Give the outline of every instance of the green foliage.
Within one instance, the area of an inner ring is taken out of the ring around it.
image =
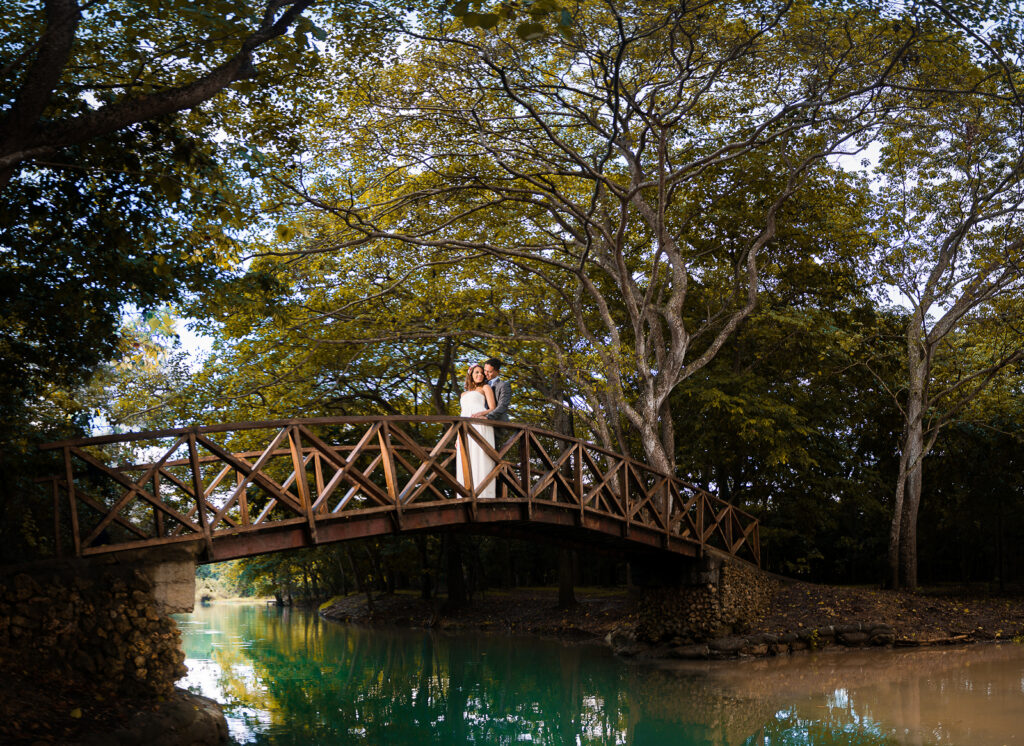
[[[225,178],[217,173],[208,150],[185,136],[169,136],[157,128],[142,127],[118,135],[113,143],[101,140],[66,153],[62,162],[20,173],[8,184],[0,211],[0,303],[5,310],[0,332],[0,409],[7,420],[25,402],[41,395],[47,386],[72,388],[83,383],[100,361],[112,358],[117,350],[121,310],[128,305],[147,310],[165,302],[181,300],[188,292],[210,287],[218,279],[219,246],[211,237],[217,218],[207,215],[209,191]],[[178,166],[166,163],[166,151],[179,146],[188,153],[189,162]]]
[[[565,36],[570,34],[574,24],[574,20],[569,3],[557,0],[516,0],[500,2],[488,2],[484,0],[460,0],[451,6],[451,13],[462,21],[466,28],[476,28],[484,30],[495,30],[503,24],[514,24],[515,33],[522,40],[528,42],[544,38],[553,30]]]
[[[191,305],[189,315],[214,319],[215,351],[203,369],[181,386],[169,361],[160,389],[179,394],[150,411],[141,385],[119,411],[147,411],[153,420],[237,420],[302,415],[452,412],[466,363],[493,353],[509,361],[518,419],[565,428],[640,456],[649,446],[622,408],[645,397],[675,359],[676,342],[651,352],[680,320],[687,355],[704,360],[667,391],[667,405],[655,417],[675,439],[670,452],[681,474],[760,515],[767,566],[820,579],[876,580],[898,464],[903,312],[888,310],[878,283],[894,280],[893,268],[928,254],[927,239],[887,252],[881,265],[871,260],[880,245],[907,228],[893,211],[880,216],[877,206],[895,196],[822,160],[801,174],[804,188],[776,212],[774,234],[758,260],[758,305],[715,352],[719,332],[746,297],[744,263],[795,152],[825,146],[829,126],[845,132],[859,111],[839,106],[832,122],[779,121],[796,131],[694,172],[660,195],[652,182],[636,193],[659,204],[687,284],[681,306],[660,305],[678,286],[640,213],[623,221],[618,255],[592,237],[614,234],[615,190],[631,183],[627,158],[601,158],[609,126],[632,127],[633,145],[642,123],[624,110],[618,125],[580,95],[587,70],[617,43],[606,4],[580,4],[571,35],[536,45],[516,45],[516,25],[526,19],[513,7],[465,3],[454,8],[467,26],[494,27],[486,36],[451,28],[449,17],[421,16],[433,33],[458,35],[458,43],[412,39],[401,59],[386,67],[327,56],[319,93],[304,95],[308,116],[288,133],[310,148],[300,170],[266,193],[274,229],[252,237],[247,277]],[[814,79],[774,83],[779,72],[830,53],[808,36],[855,44],[860,66],[836,67],[834,85],[853,85],[898,44],[921,45],[896,68],[901,83],[938,79],[941,71],[966,64],[957,37],[933,36],[924,21],[882,22],[870,10],[799,4],[777,19],[768,3],[763,18],[718,5],[685,21],[715,30],[701,37],[706,54],[741,49],[757,23],[763,34],[747,59],[729,70],[730,96],[691,97],[691,119],[662,127],[670,153],[638,148],[643,168],[699,161],[728,140],[749,136],[760,102],[806,94]],[[978,317],[973,338],[952,338],[935,374],[952,382],[976,360],[1014,345],[1004,328]],[[640,92],[670,79],[670,65],[655,42],[629,49],[619,86]],[[386,584],[387,573],[360,548],[352,554],[360,575]],[[543,106],[557,141],[519,115],[527,105]],[[907,128],[901,153],[927,153],[936,142]],[[371,545],[370,556],[420,563],[414,550]],[[875,115],[892,125],[899,103],[879,94]],[[631,316],[629,292],[652,300],[649,314]],[[474,48],[500,62],[495,70],[465,52]],[[557,99],[546,94],[569,79],[578,86]],[[932,199],[944,198],[944,176],[936,171]],[[475,120],[462,106],[467,89],[474,91]],[[600,164],[600,178],[588,181],[582,163]],[[650,10],[622,20],[639,25],[657,16]],[[621,258],[626,274],[615,278],[612,257]],[[522,98],[514,105],[502,85]]]
[[[120,311],[128,306],[145,310],[213,287],[220,270],[235,262],[240,231],[255,228],[253,181],[302,150],[301,141],[278,134],[294,127],[315,92],[308,84],[322,54],[307,38],[326,39],[321,23],[332,23],[333,39],[353,59],[376,54],[388,24],[386,11],[360,3],[336,3],[317,11],[316,21],[297,15],[309,2],[285,3],[273,18],[283,27],[267,29],[260,6],[227,0],[202,5],[141,1],[128,4],[92,4],[82,12],[32,3],[16,12],[4,7],[5,33],[0,37],[1,87],[9,104],[0,111],[3,204],[0,208],[0,352],[0,411],[6,420],[20,403],[40,395],[44,386],[75,387],[116,350]],[[226,77],[217,71],[234,60],[246,68]],[[293,38],[278,37],[294,21]]]
[[[36,460],[26,456],[32,444],[51,439],[55,431],[72,436],[90,415],[80,390],[100,364],[124,354],[130,338],[122,335],[122,312],[144,313],[217,288],[237,260],[241,233],[259,229],[257,181],[302,151],[301,141],[281,134],[299,122],[315,89],[310,85],[326,39],[323,24],[332,23],[333,41],[352,59],[378,54],[393,9],[360,2],[326,3],[312,19],[300,15],[310,2],[285,2],[266,15],[260,5],[228,0],[202,4],[140,0],[128,3],[2,3],[0,42],[0,285],[0,416],[6,427],[0,442],[5,480],[13,489],[5,507],[18,515],[39,501],[33,490],[13,488]],[[4,521],[5,533],[22,523]]]
[[[203,565],[199,566],[196,571],[196,604],[205,601],[235,599],[239,594],[229,579],[232,563],[217,563],[219,564]]]
[[[758,3],[456,2],[443,5],[342,2],[304,8],[205,99],[99,130],[84,126],[101,113],[196,83],[233,59],[261,21],[259,6],[224,0],[206,4],[141,2],[90,5],[76,27],[74,47],[38,118],[41,150],[6,169],[0,218],[0,413],[9,426],[4,447],[6,556],[48,551],[46,501],[29,479],[43,461],[33,444],[82,432],[93,421],[114,428],[317,415],[453,413],[466,365],[493,354],[508,361],[518,417],[663,463],[760,516],[767,566],[820,579],[877,579],[905,423],[908,313],[887,302],[891,288],[949,309],[975,276],[1018,264],[1019,102],[999,83],[1020,35],[993,3],[990,22],[960,27],[943,7],[877,10],[872,3]],[[1019,350],[1019,296],[987,297],[930,354],[931,418],[956,426],[936,443],[927,472],[950,476],[925,489],[924,551],[936,575],[1003,578],[1020,572],[1019,529],[1003,509],[1017,504],[1016,427],[1021,370],[1009,365],[984,394],[958,399],[966,381]],[[244,560],[223,573],[246,593],[313,595],[443,583],[440,540],[423,545],[404,537]],[[0,85],[14,103],[0,110],[0,126],[11,128],[47,21],[41,3],[12,14],[0,38]],[[467,545],[476,585],[548,580],[551,555],[483,538]],[[971,222],[953,271],[925,294],[914,289],[972,204],[992,219]],[[191,316],[214,341],[210,357],[195,370],[172,336],[175,314]],[[865,145],[880,141],[875,184],[844,172],[826,152]],[[957,563],[941,547],[956,539],[965,547]],[[946,86],[951,79],[972,92],[968,105]],[[874,85],[883,73],[897,89]],[[403,24],[422,34],[398,37]]]
[[[885,389],[862,363],[870,354],[875,371],[898,374],[898,349],[886,353],[884,341],[898,330],[899,318],[876,313],[865,293],[835,295],[835,284],[856,288],[856,278],[842,277],[841,265],[832,267],[838,277],[819,276],[821,285],[804,284],[801,302],[795,303],[781,284],[764,295],[762,306],[711,365],[675,394],[677,458],[691,480],[756,514],[762,522],[761,539],[765,565],[786,574],[851,582],[880,575],[889,490],[896,466],[893,454],[899,431],[898,413],[892,411]]]
[[[910,311],[904,331],[906,354],[904,383],[892,390],[906,419],[900,443],[901,465],[897,476],[888,554],[891,585],[917,586],[917,526],[922,493],[924,459],[944,426],[957,419],[1006,368],[1024,357],[1020,328],[1024,283],[1020,232],[1024,224],[1024,161],[1019,144],[1024,136],[1019,74],[1005,59],[991,59],[970,43],[981,37],[966,30],[949,34],[940,28],[932,29],[922,56],[909,61],[900,76],[913,96],[881,126],[874,209],[877,223],[879,278],[896,291]]]
[[[1020,418],[1004,409],[997,419],[977,420],[952,426],[941,439],[926,465],[928,479],[922,501],[920,548],[923,583],[955,578],[965,582],[991,581],[1001,590],[1021,577],[1024,570],[1024,485],[1022,478]]]

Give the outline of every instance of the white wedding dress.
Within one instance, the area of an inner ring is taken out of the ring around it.
[[[470,437],[466,446],[468,454],[472,485],[474,489],[483,481],[494,467],[494,462],[474,438]],[[484,395],[477,390],[462,393],[460,417],[469,417],[488,408]],[[464,475],[461,435],[456,444],[456,472],[458,481],[462,486],[467,486]],[[493,449],[494,443],[494,427],[482,424],[471,425]],[[496,479],[491,479],[476,497],[481,498],[496,498]]]

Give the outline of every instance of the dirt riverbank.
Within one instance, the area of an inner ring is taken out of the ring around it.
[[[765,614],[746,630],[738,631],[748,637],[763,634],[780,636],[810,630],[854,626],[890,626],[896,646],[907,646],[1000,639],[1024,638],[1024,595],[1018,591],[1009,595],[993,595],[978,589],[962,588],[942,591],[898,592],[861,587],[842,587],[790,582],[781,585]],[[325,618],[336,621],[414,627],[433,627],[449,630],[485,630],[583,640],[603,640],[611,633],[631,628],[639,618],[638,600],[623,588],[607,589],[599,588],[577,589],[577,606],[564,610],[557,607],[557,588],[492,590],[476,595],[465,609],[442,615],[441,600],[425,601],[412,594],[375,596],[372,611],[363,595],[353,595],[337,600],[321,612]]]

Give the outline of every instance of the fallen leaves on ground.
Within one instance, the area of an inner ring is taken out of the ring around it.
[[[764,618],[757,626],[757,631],[782,632],[802,628],[819,628],[829,625],[856,622],[889,624],[894,628],[898,639],[923,640],[968,635],[976,639],[1010,638],[1024,634],[1024,597],[989,595],[974,589],[907,591],[890,591],[873,588],[821,585],[790,581],[781,586]]]

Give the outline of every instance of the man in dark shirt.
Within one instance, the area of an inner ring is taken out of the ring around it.
[[[508,412],[511,399],[511,387],[508,382],[500,378],[501,361],[495,358],[490,358],[484,364],[484,374],[495,395],[496,405],[494,409],[485,416],[489,419],[506,421],[510,419]]]

